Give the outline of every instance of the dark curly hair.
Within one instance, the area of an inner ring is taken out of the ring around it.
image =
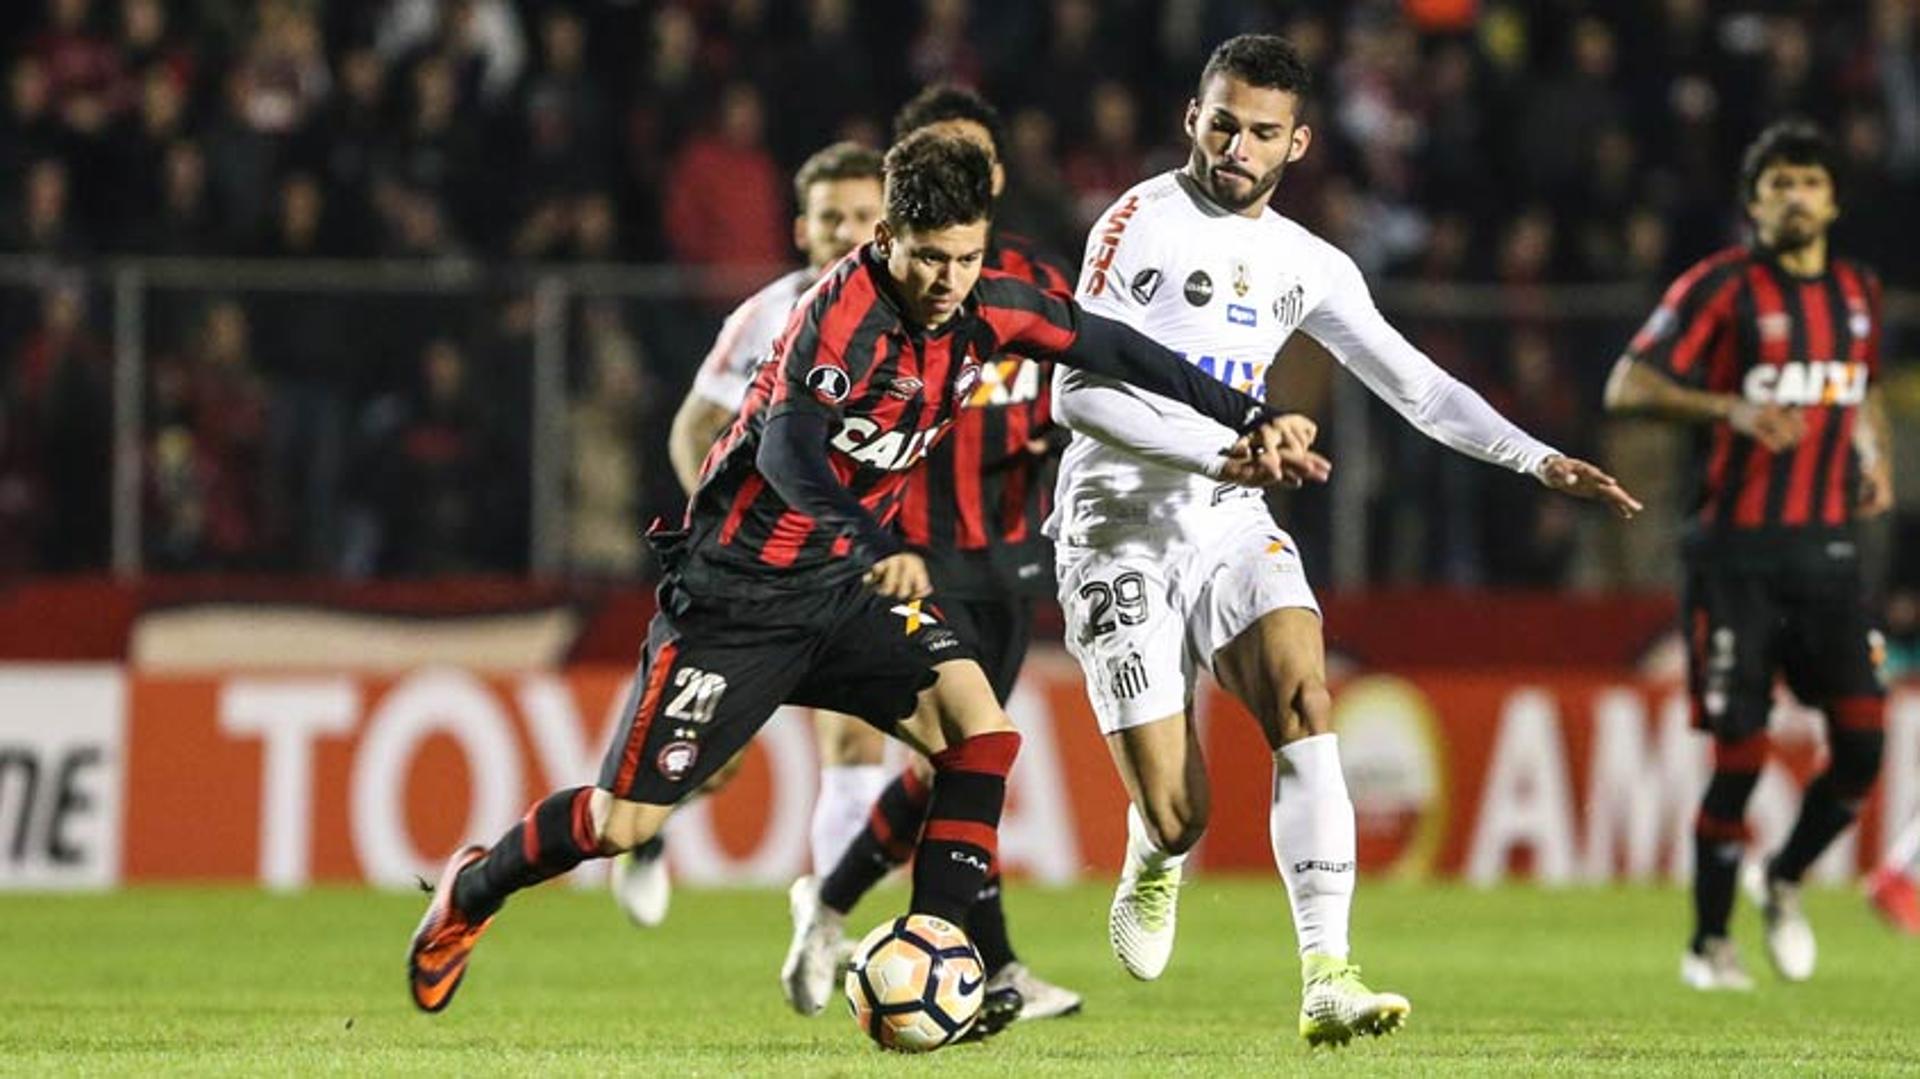
[[[889,150],[885,159],[885,199],[887,223],[897,232],[938,230],[989,219],[992,202],[992,164],[985,151],[974,142],[923,129],[907,136]]]
[[[1283,37],[1266,34],[1242,34],[1220,44],[1212,53],[1200,76],[1195,97],[1203,96],[1208,83],[1217,75],[1225,74],[1256,87],[1291,92],[1304,106],[1312,89],[1312,74],[1307,64],[1293,44]]]
[[[1756,198],[1760,176],[1771,166],[1782,163],[1801,166],[1819,166],[1825,169],[1834,185],[1837,203],[1840,193],[1839,155],[1833,144],[1818,126],[1802,118],[1778,121],[1764,129],[1744,151],[1739,175],[1737,196],[1743,206]]]
[[[977,92],[969,88],[953,84],[936,84],[925,88],[900,108],[893,121],[893,137],[898,141],[915,132],[934,124],[957,120],[968,121],[978,124],[987,131],[997,157],[1005,143],[1003,124],[998,110]]]

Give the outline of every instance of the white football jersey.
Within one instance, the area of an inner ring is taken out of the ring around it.
[[[742,302],[727,317],[711,349],[696,374],[692,389],[694,395],[737,414],[742,406],[758,364],[768,356],[785,327],[795,305],[818,278],[813,269],[800,269],[778,278]]]
[[[1184,174],[1176,170],[1150,179],[1127,191],[1092,227],[1076,299],[1086,311],[1126,323],[1235,389],[1264,398],[1267,371],[1288,337],[1304,331],[1412,423],[1452,448],[1517,470],[1531,471],[1552,451],[1504,420],[1404,339],[1376,309],[1359,268],[1345,253],[1267,206],[1257,219],[1226,211],[1208,200]],[[1238,436],[1176,401],[1060,366],[1055,373],[1056,411],[1076,432],[1060,464],[1055,511],[1047,532],[1068,544],[1105,545],[1115,530],[1162,524],[1190,536],[1203,536],[1219,525],[1209,507],[1236,513],[1263,506],[1246,491],[1165,462],[1208,462]],[[1074,413],[1089,414],[1089,422],[1075,425]]]

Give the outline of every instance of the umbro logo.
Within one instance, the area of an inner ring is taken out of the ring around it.
[[[915,377],[907,376],[893,379],[887,387],[885,392],[889,396],[897,399],[911,401],[919,396],[924,386],[923,380]]]

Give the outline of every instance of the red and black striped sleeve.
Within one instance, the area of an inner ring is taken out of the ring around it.
[[[1071,346],[1079,331],[1081,312],[1065,293],[1048,291],[1008,274],[988,270],[983,273],[975,291],[979,315],[994,335],[999,351],[1051,356],[1063,352]]]
[[[1204,375],[1176,353],[1123,324],[1083,311],[1076,302],[998,273],[990,279],[984,276],[978,290],[981,316],[996,334],[1013,333],[1013,338],[999,336],[1003,348],[1049,357],[1057,363],[1123,382],[1181,402],[1235,431],[1244,431],[1274,414],[1254,399]]]
[[[1625,356],[1653,367],[1672,378],[1696,386],[1706,382],[1707,365],[1701,362],[1723,335],[1733,332],[1734,299],[1748,255],[1743,248],[1732,248],[1712,256],[1694,265],[1670,286],[1655,311],[1631,341]]]
[[[874,344],[888,319],[871,276],[858,258],[842,262],[831,278],[817,287],[795,311],[775,348],[781,368],[773,383],[768,404],[770,418],[796,407],[816,408],[837,419],[842,405],[871,367]]]

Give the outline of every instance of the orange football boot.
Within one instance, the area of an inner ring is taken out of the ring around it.
[[[475,924],[454,908],[452,901],[455,881],[465,867],[486,855],[487,847],[472,845],[455,852],[446,863],[427,909],[411,941],[408,960],[411,996],[417,1007],[429,1013],[442,1011],[450,1002],[465,974],[472,949],[491,922],[491,917]]]

